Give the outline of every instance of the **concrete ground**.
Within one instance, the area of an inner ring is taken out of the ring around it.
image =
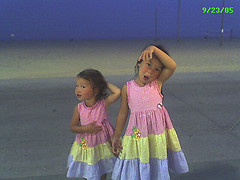
[[[47,47],[36,44],[29,46],[28,42],[23,43],[23,48],[18,41],[14,44],[4,43],[0,44],[2,51],[1,55],[0,106],[0,179],[39,180],[58,180],[65,179],[67,158],[75,135],[69,131],[69,125],[73,108],[77,102],[74,96],[74,89],[75,63],[79,64],[77,56],[78,48],[82,48],[83,44],[77,44],[70,52],[76,55],[69,59],[69,63],[65,62],[66,67],[61,59],[62,55],[53,54],[53,50],[61,52],[65,49],[65,53],[69,53],[68,43],[58,45],[54,44],[49,47],[49,53]],[[216,42],[198,42],[187,41],[180,44],[166,42],[170,48],[176,50],[173,56],[178,65],[178,69],[171,79],[164,86],[163,92],[165,96],[164,103],[169,113],[180,140],[182,148],[189,164],[190,173],[179,175],[171,174],[171,180],[240,180],[240,106],[239,102],[240,96],[240,72],[239,51],[240,41],[228,42],[226,47],[218,47]],[[118,51],[111,51],[107,42],[97,50],[105,64],[97,65],[106,76],[107,81],[114,83],[120,87],[134,76],[132,71],[136,58],[138,51],[127,53],[135,42],[138,50],[150,41],[135,41],[127,44],[122,50],[120,46]],[[118,100],[109,110],[114,125],[120,104]],[[59,57],[62,64],[47,75],[44,66],[53,68]],[[128,59],[128,61],[112,65],[110,60],[118,62],[114,59]],[[30,50],[39,53],[35,64],[31,58],[35,58],[33,54],[28,54]],[[92,61],[88,62],[84,62],[84,68],[92,65]],[[116,50],[119,44],[110,42],[111,46],[117,44],[112,48]],[[86,46],[91,49],[91,42],[84,42]],[[113,66],[110,70],[102,65]],[[129,69],[123,70],[127,62]],[[67,72],[61,78],[60,76],[63,71]],[[126,52],[124,58],[122,58],[122,51]],[[53,59],[49,58],[49,54],[54,57]],[[40,63],[41,57],[45,62]],[[82,70],[80,65],[78,71]],[[129,62],[132,58],[134,62]],[[106,60],[103,59],[106,54]]]

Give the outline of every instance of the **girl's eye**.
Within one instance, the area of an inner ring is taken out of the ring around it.
[[[157,68],[156,71],[159,72],[160,72],[160,69]]]
[[[151,66],[151,63],[147,63],[148,66]]]
[[[86,87],[83,85],[77,85],[76,83],[75,88],[81,88],[79,87],[84,88]]]

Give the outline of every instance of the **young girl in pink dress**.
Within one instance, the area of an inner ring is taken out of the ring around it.
[[[124,85],[122,89],[122,99],[121,106],[116,123],[116,127],[112,143],[113,152],[119,156],[116,161],[112,177],[115,180],[170,180],[169,169],[173,172],[178,173],[184,173],[188,172],[188,166],[177,136],[167,111],[163,104],[163,96],[161,92],[163,84],[169,79],[176,69],[176,64],[163,48],[159,46],[148,46],[141,54],[135,68],[137,74],[135,78]],[[122,143],[120,138],[128,116],[129,108],[131,111],[129,122]]]
[[[79,177],[86,178],[89,180],[100,180],[106,179],[106,173],[112,172],[116,158],[113,155],[111,146],[109,142],[113,135],[113,129],[110,122],[107,110],[108,106],[118,100],[120,96],[120,89],[114,85],[106,82],[104,78],[100,72],[96,70],[91,69],[87,69],[79,73],[76,78],[76,83],[75,94],[79,101],[83,101],[76,106],[73,112],[72,120],[70,126],[72,131],[76,133],[75,142],[73,143],[68,162],[68,168],[67,177]],[[106,93],[107,88],[112,92],[108,97]]]

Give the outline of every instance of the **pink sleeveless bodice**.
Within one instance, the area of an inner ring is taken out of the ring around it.
[[[131,111],[133,113],[141,111],[153,110],[157,110],[159,109],[159,105],[162,105],[162,101],[163,97],[161,93],[160,92],[159,87],[157,81],[152,81],[154,82],[149,83],[142,87],[138,85],[134,80],[131,81],[127,82],[128,92],[128,104]]]
[[[142,87],[137,84],[134,80],[127,82],[128,100],[128,104],[131,111],[129,122],[126,132],[126,135],[131,135],[133,132],[132,127],[139,127],[142,131],[142,137],[146,137],[150,134],[160,134],[164,132],[164,130],[173,128],[173,126],[168,113],[162,103],[163,101],[163,96],[160,92],[157,80],[146,84]]]
[[[97,121],[95,125],[99,125],[103,127],[103,130],[96,134],[85,133],[77,134],[76,137],[76,141],[80,143],[82,142],[81,138],[83,138],[87,140],[89,144],[88,145],[89,147],[93,147],[99,144],[102,144],[110,140],[110,139],[113,135],[113,128],[109,119],[109,115],[106,109],[105,102],[103,99],[97,102],[93,107],[87,107],[84,102],[82,102],[78,104],[78,108],[80,119],[81,126],[83,126],[95,121]]]

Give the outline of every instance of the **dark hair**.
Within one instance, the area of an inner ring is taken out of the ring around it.
[[[157,45],[151,44],[147,46],[141,51],[143,52],[146,48],[150,46],[154,46],[161,50],[169,56],[170,56],[170,55],[166,49],[166,48],[161,45]],[[139,65],[142,61],[141,59],[139,62],[138,60],[134,68],[135,74],[136,76],[139,70],[139,68],[138,63]],[[161,61],[160,63],[162,64]]]
[[[98,94],[96,96],[97,100],[105,98],[107,95],[107,82],[106,82],[104,77],[103,76],[98,70],[90,69],[86,69],[77,74],[77,78],[82,78],[88,80],[92,84],[93,90],[96,89],[98,90]]]

